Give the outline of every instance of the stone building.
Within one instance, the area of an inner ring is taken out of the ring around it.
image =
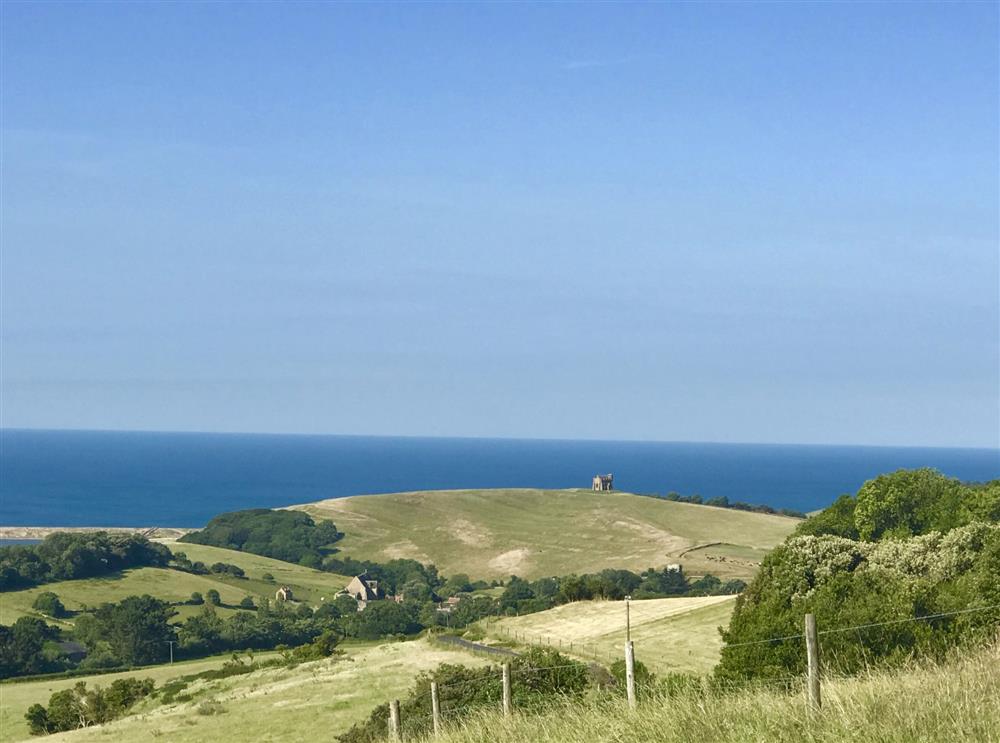
[[[609,491],[613,490],[613,475],[609,473],[605,475],[595,475],[592,482],[592,491]]]
[[[286,586],[281,586],[277,591],[275,595],[275,599],[279,601],[291,601],[293,598],[293,593],[291,589]]]
[[[384,593],[379,589],[378,581],[365,572],[352,579],[345,589],[346,593],[356,599],[358,603],[358,610],[360,611],[364,609],[368,602],[383,599]]]

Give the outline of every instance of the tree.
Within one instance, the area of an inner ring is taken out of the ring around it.
[[[223,649],[222,633],[224,626],[223,620],[218,617],[213,607],[209,605],[204,607],[200,613],[187,619],[180,627],[178,633],[178,639],[180,646],[186,650],[202,653],[206,653]]]
[[[358,603],[356,599],[349,595],[345,594],[340,594],[335,597],[333,603],[340,615],[349,616],[358,612]]]
[[[94,614],[97,621],[101,638],[108,643],[112,651],[126,664],[137,665],[151,663],[164,658],[168,650],[168,641],[175,640],[175,633],[168,621],[175,613],[167,603],[147,595],[127,597],[117,604],[104,604]]]
[[[27,721],[29,726],[29,731],[31,735],[41,735],[56,732],[49,718],[47,710],[43,705],[37,703],[30,706],[25,715]]]
[[[46,615],[56,618],[65,617],[67,614],[66,609],[56,594],[48,590],[37,595],[32,605],[33,608]]]
[[[210,605],[217,606],[221,605],[221,597],[219,591],[215,589],[210,589],[205,593],[205,598]]]
[[[858,529],[855,523],[855,516],[856,500],[849,494],[843,494],[834,503],[819,513],[809,518],[797,527],[796,534],[817,536],[824,535],[833,535],[855,540],[859,539]]]
[[[188,603],[192,605],[203,605],[205,602],[203,595],[199,592],[196,591],[192,593]]]
[[[58,629],[47,624],[42,620],[35,617],[22,616],[9,627],[0,625],[0,670],[3,676],[12,676],[42,673],[50,669],[50,663],[43,653],[45,643],[58,637]]]
[[[868,480],[858,491],[854,516],[860,539],[877,540],[883,537],[907,537],[934,531],[947,531],[962,524],[963,509],[963,487],[957,479],[948,478],[930,467],[916,470],[900,470]]]
[[[246,595],[240,602],[239,606],[244,609],[252,610],[256,608],[254,602],[253,596]]]
[[[372,640],[398,634],[412,634],[422,629],[417,620],[418,606],[399,604],[391,601],[376,601],[368,604],[364,611],[356,614],[351,628],[355,637]]]

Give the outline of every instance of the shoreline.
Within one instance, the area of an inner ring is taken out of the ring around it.
[[[166,527],[103,527],[99,526],[47,527],[21,526],[0,526],[0,539],[43,539],[51,534],[59,532],[82,533],[94,532],[137,533],[143,533],[150,538],[161,539],[175,539],[198,529],[190,528]]]

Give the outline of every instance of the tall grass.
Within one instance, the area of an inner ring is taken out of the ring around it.
[[[687,693],[679,696],[649,695],[633,713],[620,698],[568,702],[539,715],[517,714],[506,720],[497,712],[483,712],[447,726],[438,743],[526,742],[539,743],[757,743],[833,743],[1000,743],[1000,645],[940,665],[914,664],[899,671],[823,682],[823,709],[815,713],[808,711],[799,683],[796,691],[756,690]]]

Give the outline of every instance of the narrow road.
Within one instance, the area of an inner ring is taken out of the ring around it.
[[[502,656],[511,656],[515,657],[520,654],[507,648],[497,647],[485,645],[467,640],[463,638],[447,635],[443,635],[435,638],[437,641],[457,646],[466,649],[483,653]]]

